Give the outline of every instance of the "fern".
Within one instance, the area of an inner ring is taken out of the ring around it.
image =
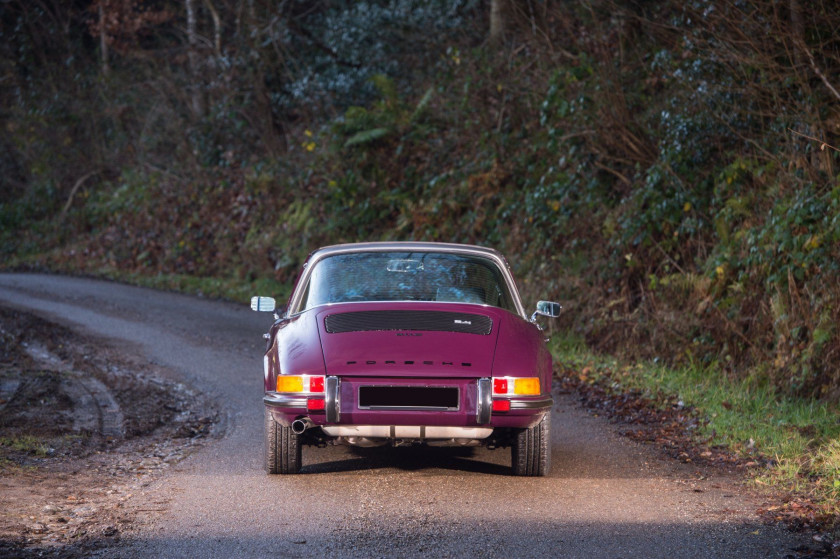
[[[390,134],[391,130],[390,128],[375,128],[368,130],[360,131],[349,138],[344,145],[345,148],[357,145],[365,145],[373,142]]]
[[[434,94],[434,88],[430,86],[426,91],[423,96],[418,103],[415,109],[410,118],[410,122],[415,122],[422,114],[429,105]]]

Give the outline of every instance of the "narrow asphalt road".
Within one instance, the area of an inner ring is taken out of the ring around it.
[[[740,559],[791,556],[804,537],[764,523],[753,513],[760,503],[725,476],[703,477],[695,468],[661,458],[656,451],[618,436],[616,427],[579,409],[569,396],[558,396],[553,418],[553,470],[548,478],[519,478],[509,475],[510,451],[382,448],[357,451],[342,447],[304,450],[304,473],[292,476],[267,476],[262,469],[262,334],[270,324],[270,315],[252,313],[246,304],[234,305],[104,282],[42,275],[0,274],[0,302],[31,311],[89,334],[107,338],[117,347],[169,368],[179,380],[212,394],[224,410],[224,436],[209,443],[135,497],[138,510],[153,511],[140,518],[138,531],[123,538],[118,547],[98,551],[96,557],[132,558],[329,557],[561,557],[612,558],[651,557],[736,557]]]

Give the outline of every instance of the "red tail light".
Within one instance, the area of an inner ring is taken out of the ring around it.
[[[508,380],[505,378],[493,378],[493,394],[508,394]]]
[[[492,412],[505,412],[510,411],[511,407],[511,402],[508,400],[493,400],[492,405]]]
[[[310,387],[309,391],[315,393],[324,392],[324,376],[309,376]]]
[[[311,399],[307,399],[307,407],[309,411],[318,410],[325,410],[325,400],[323,399],[309,398]]]

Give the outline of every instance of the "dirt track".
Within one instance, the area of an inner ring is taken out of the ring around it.
[[[376,557],[380,556],[491,557],[788,557],[808,545],[807,536],[763,524],[754,511],[762,504],[731,476],[664,459],[656,450],[619,437],[616,427],[579,409],[571,397],[558,395],[553,420],[553,475],[544,479],[510,477],[508,451],[373,449],[359,453],[345,448],[305,449],[302,475],[268,477],[262,472],[261,333],[268,327],[267,318],[240,306],[86,280],[42,276],[0,275],[0,303],[31,309],[90,338],[107,337],[116,354],[132,363],[152,366],[162,381],[208,395],[219,408],[218,440],[213,439],[181,461],[161,459],[160,473],[136,477],[138,464],[127,461],[112,483],[125,489],[115,495],[125,520],[92,529],[89,555],[100,557]],[[79,487],[77,474],[67,471],[63,487]],[[124,425],[130,424],[133,413],[124,411]],[[49,503],[37,502],[46,515]],[[138,449],[140,459],[148,450]]]

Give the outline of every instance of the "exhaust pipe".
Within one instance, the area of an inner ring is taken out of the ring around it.
[[[311,420],[307,417],[298,419],[292,422],[291,427],[293,433],[297,435],[303,434],[306,430],[314,426]]]

